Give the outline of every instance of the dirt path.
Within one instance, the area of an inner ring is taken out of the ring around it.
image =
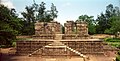
[[[77,57],[70,57],[72,58],[62,57],[53,58],[43,57],[35,57],[21,56],[13,55],[9,55],[9,52],[10,48],[5,48],[7,49],[1,49],[2,54],[1,58],[0,56],[1,61],[75,61],[73,60],[78,61],[83,61],[83,58]]]
[[[64,56],[58,57],[51,57],[53,58],[49,57],[32,57],[24,56],[10,55],[8,53],[10,49],[11,48],[6,48],[8,49],[1,49],[2,55],[2,57],[0,57],[1,61],[83,61],[83,58],[79,57],[80,56],[74,57],[76,56],[68,57],[62,57]],[[89,56],[90,60],[88,61],[113,61],[114,58],[115,60],[115,56],[109,56],[109,57],[102,55],[86,55]]]

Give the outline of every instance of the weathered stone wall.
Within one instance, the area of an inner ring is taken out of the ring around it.
[[[64,24],[65,28],[65,34],[75,34],[84,35],[88,35],[88,30],[87,23],[85,22],[78,22],[70,21],[66,21],[68,22]]]
[[[103,45],[102,41],[78,41],[80,40],[76,41],[67,40],[63,41],[59,41],[61,42],[67,46],[68,46],[73,49],[80,52],[80,53],[87,54],[102,54],[103,52]],[[45,46],[52,43],[54,41],[40,41],[36,40],[32,41],[28,40],[26,41],[17,41],[17,54],[22,55],[28,55],[37,50],[44,47]],[[51,55],[77,55],[75,53],[71,52],[68,50],[67,49],[67,53],[64,48],[44,48],[44,49],[41,54],[44,55],[48,55],[46,54]]]
[[[41,34],[42,34],[46,33],[44,31],[44,23],[42,22],[40,23],[35,23],[35,35],[37,36]]]
[[[74,22],[72,21],[66,21],[68,22],[64,24],[65,28],[65,34],[73,34],[74,32],[73,33],[74,27]]]
[[[88,30],[87,23],[85,22],[77,22],[76,25],[76,33],[80,35],[88,35]]]
[[[62,39],[66,40],[75,39],[89,39],[89,35],[85,35],[73,34],[64,34],[62,37]]]
[[[17,52],[15,52],[19,55],[27,55],[37,50],[38,49],[39,49],[45,46],[46,45],[47,45],[53,42],[54,41],[39,41],[35,40],[33,41],[27,40],[23,40],[25,41],[17,41],[17,47],[16,45],[17,49]]]
[[[103,45],[102,41],[63,41],[62,43],[72,48],[73,49],[74,49],[84,54],[98,54],[101,53],[99,54],[103,53],[104,49],[103,51]]]
[[[89,37],[88,33],[88,29],[87,24],[86,22],[79,22],[67,21],[68,22],[64,24],[65,28],[65,33],[63,37],[63,39],[80,39],[89,38],[88,35]]]
[[[62,25],[60,23],[53,21],[51,22],[39,22],[35,24],[35,36],[34,34],[33,38],[46,39],[54,39],[55,38],[55,34],[62,34]],[[64,25],[65,30],[65,34],[64,34],[62,39],[81,39],[88,38],[88,30],[87,23],[85,22],[81,22],[67,21]]]
[[[41,34],[61,34],[62,32],[62,27],[60,23],[56,22],[39,22],[35,23],[35,35],[38,36]]]
[[[35,36],[34,34],[33,38],[42,39],[54,39],[55,38],[55,34],[61,34],[62,32],[62,25],[60,23],[53,21],[51,22],[39,22],[35,23]]]
[[[47,39],[51,40],[52,38],[52,41],[55,37],[55,34],[41,34],[38,36],[35,35],[31,37],[34,39]]]
[[[42,54],[40,55],[47,56],[61,56],[66,55],[70,55],[70,51],[69,50],[65,51],[65,48],[46,48],[42,50]]]

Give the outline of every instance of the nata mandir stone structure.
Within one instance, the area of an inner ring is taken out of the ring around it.
[[[37,22],[35,25],[35,34],[36,36],[40,36],[42,34],[61,34],[62,32],[62,27],[60,23],[53,21],[51,22]]]
[[[37,56],[41,56],[39,57],[46,56],[79,56],[85,59],[87,57],[86,54],[104,54],[105,50],[103,46],[104,45],[102,40],[100,39],[90,39],[89,35],[88,34],[88,27],[86,22],[79,22],[67,21],[64,25],[65,30],[64,32],[66,33],[62,34],[62,25],[60,23],[56,22],[52,21],[54,22],[37,22],[35,25],[35,35],[33,35],[30,39],[22,40],[17,41],[17,54],[20,55]]]
[[[37,22],[35,25],[35,36],[34,34],[33,38],[46,39],[54,39],[56,33],[57,34],[61,34],[62,32],[62,25],[60,23],[53,21],[51,22]]]
[[[88,38],[89,34],[88,36],[88,30],[87,23],[85,22],[78,22],[70,21],[66,21],[68,22],[64,24],[65,28],[65,34],[63,39],[84,39]]]
[[[68,22],[64,24],[65,28],[65,34],[75,34],[84,35],[88,35],[88,31],[87,24],[86,22],[78,22],[70,21],[66,21]]]

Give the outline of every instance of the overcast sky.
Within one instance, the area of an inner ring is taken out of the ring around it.
[[[34,0],[37,1],[35,2],[39,4],[43,1],[46,3],[46,6],[48,10],[50,9],[51,5],[51,3],[55,3],[54,4],[57,8],[58,12],[58,16],[56,20],[55,18],[55,20],[63,24],[65,22],[67,21],[65,20],[73,20],[75,21],[78,17],[78,16],[86,14],[90,16],[94,16],[95,20],[97,17],[97,15],[101,14],[100,13],[105,11],[107,5],[112,4],[115,6],[116,6],[120,7],[120,0]],[[19,13],[25,10],[25,6],[29,6],[29,5],[33,4],[33,0],[1,0],[1,3],[9,7],[10,8],[15,8],[17,12],[18,13]],[[21,15],[20,16],[21,18]]]

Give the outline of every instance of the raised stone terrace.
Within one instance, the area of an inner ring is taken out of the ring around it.
[[[59,23],[54,21],[52,22],[37,22],[35,25],[35,35],[34,35],[30,38],[29,39],[21,40],[17,41],[17,54],[20,55],[37,56],[41,56],[39,57],[46,56],[79,56],[83,58],[86,58],[87,57],[86,54],[102,54],[104,53],[103,44],[103,43],[101,39],[90,39],[89,35],[88,34],[88,30],[87,23],[85,22],[81,22],[67,21],[64,25],[65,32],[66,33],[62,34],[62,25]]]

